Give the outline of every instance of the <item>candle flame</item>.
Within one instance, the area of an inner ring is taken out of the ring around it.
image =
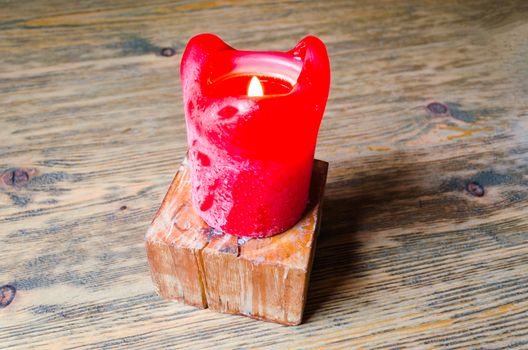
[[[258,77],[254,76],[253,76],[248,87],[248,96],[253,97],[259,97],[264,95],[262,85]]]

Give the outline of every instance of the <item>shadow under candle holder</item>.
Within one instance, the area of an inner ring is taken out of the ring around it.
[[[315,256],[307,302],[304,322],[308,322],[324,306],[331,313],[337,307],[333,304],[340,303],[344,299],[357,299],[357,304],[347,304],[351,314],[368,302],[368,297],[361,297],[362,290],[354,290],[355,280],[366,278],[374,267],[371,261],[373,255],[380,254],[372,249],[376,244],[365,247],[365,243],[370,243],[377,240],[383,241],[386,229],[402,226],[407,227],[417,220],[423,222],[426,218],[418,218],[422,210],[419,197],[431,194],[438,193],[439,187],[427,181],[433,170],[426,168],[416,159],[403,152],[394,152],[349,161],[339,164],[339,172],[347,175],[338,177],[332,182],[332,163],[330,167],[330,181],[326,187],[326,193],[323,205],[323,214],[322,225]],[[434,203],[428,210],[434,210]]]

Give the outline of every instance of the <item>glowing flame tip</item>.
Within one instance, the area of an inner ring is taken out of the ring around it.
[[[259,97],[264,95],[263,90],[262,84],[261,83],[257,76],[253,76],[248,87],[248,96],[253,97]]]

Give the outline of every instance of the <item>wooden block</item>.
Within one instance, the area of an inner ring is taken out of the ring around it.
[[[190,181],[188,168],[185,162],[180,167],[156,215],[147,232],[146,239],[146,249],[154,285],[158,294],[165,298],[179,301],[202,308],[207,308],[199,260],[201,260],[200,252],[207,244],[207,234],[209,227],[194,211],[190,202]]]
[[[290,325],[301,324],[309,278],[321,216],[321,203],[329,163],[315,159],[313,169],[309,204],[302,219],[293,227],[287,231],[269,238],[245,240],[219,232],[208,226],[193,209],[191,202],[189,167],[184,162],[178,171],[146,235],[146,248],[153,282],[159,295],[168,299],[181,301],[188,304],[221,312],[245,315],[254,318]]]

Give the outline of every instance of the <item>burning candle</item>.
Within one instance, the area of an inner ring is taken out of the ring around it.
[[[221,231],[241,237],[267,237],[287,230],[299,220],[307,204],[311,172],[317,136],[329,92],[330,72],[328,57],[324,44],[314,36],[305,37],[289,52],[255,52],[235,50],[213,34],[201,34],[191,39],[182,57],[181,73],[187,130],[193,206],[208,225]]]

